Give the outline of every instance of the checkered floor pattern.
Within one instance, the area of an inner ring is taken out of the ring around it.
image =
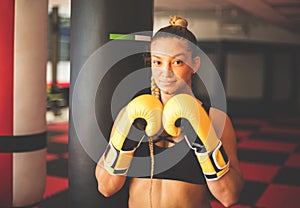
[[[238,155],[245,179],[245,185],[238,204],[232,207],[234,208],[291,208],[300,207],[300,118],[288,118],[283,117],[279,118],[256,119],[246,118],[237,118],[232,120],[235,128],[238,141]],[[37,207],[44,208],[67,208],[68,194],[68,169],[67,171],[68,155],[67,147],[68,139],[68,125],[66,121],[65,123],[53,124],[48,124],[48,153],[47,157],[48,165],[47,169],[48,173],[47,182],[47,186],[43,202]],[[221,208],[223,206],[212,198],[212,208]]]
[[[232,206],[236,208],[291,208],[300,207],[300,122],[300,118],[286,118],[263,119],[233,119],[234,124],[238,141],[238,155],[245,180],[245,185],[238,205]],[[214,200],[212,204],[214,208],[223,207]]]
[[[48,143],[47,166],[47,177],[46,190],[44,195],[44,199],[38,206],[38,208],[68,208],[68,146],[68,122],[63,123],[57,123],[49,124],[47,129],[48,131]]]

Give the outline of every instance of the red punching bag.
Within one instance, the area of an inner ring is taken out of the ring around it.
[[[44,193],[46,181],[46,76],[47,51],[47,32],[48,0],[1,0],[0,3],[0,116],[0,207],[18,207],[29,206],[38,202],[42,199]]]

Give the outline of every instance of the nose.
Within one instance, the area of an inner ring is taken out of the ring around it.
[[[168,77],[173,75],[173,71],[170,63],[164,63],[162,73],[163,76]]]

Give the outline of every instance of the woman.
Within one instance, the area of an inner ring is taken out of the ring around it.
[[[227,156],[230,161],[228,168],[224,174],[216,180],[209,180],[204,176],[200,167],[196,160],[192,150],[185,155],[180,162],[168,170],[164,170],[159,173],[153,175],[142,177],[134,177],[130,179],[129,192],[129,208],[153,207],[168,208],[182,207],[186,208],[205,207],[210,207],[210,203],[208,193],[208,189],[214,197],[227,207],[237,202],[240,193],[243,186],[243,179],[236,153],[236,142],[235,133],[230,118],[223,112],[210,106],[207,111],[217,136],[222,143]],[[200,58],[197,48],[197,42],[195,37],[187,28],[187,20],[177,17],[173,17],[170,21],[170,25],[159,30],[154,36],[151,42],[150,50],[151,54],[152,84],[151,88],[152,94],[158,98],[164,106],[172,97],[178,94],[186,94],[194,97],[192,90],[192,75],[197,72],[200,66]],[[164,130],[161,135],[152,137],[147,151],[143,145],[137,147],[135,155],[143,154],[148,151],[161,152],[167,149],[173,151],[178,147],[185,145],[186,134],[183,130],[178,136],[170,136]],[[126,181],[126,175],[113,175],[103,168],[103,156],[99,162],[96,169],[96,176],[98,183],[98,189],[104,196],[109,197],[121,189]]]

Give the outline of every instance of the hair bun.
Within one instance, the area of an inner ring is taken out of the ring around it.
[[[182,27],[187,28],[188,24],[187,20],[177,16],[173,16],[170,20],[169,22],[171,26],[178,26]]]

